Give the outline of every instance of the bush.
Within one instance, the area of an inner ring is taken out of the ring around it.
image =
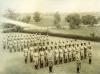
[[[94,17],[96,16],[88,15],[84,15],[86,16],[82,16],[82,23],[85,25],[95,26],[93,25],[98,23],[96,18]]]
[[[78,28],[81,22],[80,15],[75,13],[73,14],[69,14],[66,18],[65,16],[65,21],[67,21],[68,22],[71,29]]]

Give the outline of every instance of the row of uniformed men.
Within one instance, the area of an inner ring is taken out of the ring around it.
[[[48,35],[43,35],[35,33],[37,34],[26,34],[22,33],[24,34],[20,33],[12,33],[14,34],[10,34],[6,35],[3,41],[3,45],[4,49],[6,49],[10,51],[10,52],[15,51],[24,51],[22,50],[26,47],[35,46],[33,45],[37,46],[35,45],[41,45],[46,42],[48,41]]]
[[[74,61],[76,60],[78,65],[77,64],[78,69],[82,59],[89,57],[89,63],[91,63],[92,55],[91,45],[90,42],[85,42],[81,41],[83,42],[80,41],[80,44],[78,41],[78,44],[76,40],[76,43],[74,40],[74,43],[70,44],[71,43],[67,43],[67,46],[65,43],[61,42],[59,43],[61,44],[54,44],[53,46],[49,45],[45,46],[41,47],[43,46],[36,47],[38,46],[35,46],[28,48],[27,47],[24,49],[25,63],[27,63],[28,59],[30,59],[30,62],[33,62],[34,66],[36,69],[47,66],[49,65],[50,69],[50,73],[52,70],[52,68],[53,64],[57,64],[69,62]],[[30,58],[28,58],[29,56]]]

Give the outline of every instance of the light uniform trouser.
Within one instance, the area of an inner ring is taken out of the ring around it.
[[[19,46],[19,51],[18,49],[19,53],[21,50],[21,46],[19,44],[18,48]]]
[[[76,52],[77,51],[73,51],[73,60],[75,60]]]
[[[33,53],[30,53],[30,62],[33,62]]]
[[[56,48],[55,53],[55,60],[54,58],[55,62],[56,63],[58,64],[59,62],[59,52]]]
[[[6,41],[3,41],[3,49],[6,49]]]
[[[56,53],[55,57],[55,61],[58,65],[59,61],[59,55],[60,54]]]
[[[46,50],[45,52],[45,65],[48,66],[48,58],[47,55],[48,57],[48,52]]]
[[[88,51],[86,50],[88,50],[85,46],[84,48],[84,58],[87,58],[88,55]]]
[[[60,52],[60,60],[62,64],[64,62],[63,53],[64,52]]]
[[[49,72],[52,72],[53,70],[52,71],[53,67],[53,61],[48,60],[50,61],[48,61],[49,68]]]
[[[69,55],[69,61],[72,61],[72,54],[70,50]]]
[[[25,63],[27,63],[28,59],[27,61],[28,57],[28,53],[26,52],[24,52],[25,59]]]
[[[64,53],[65,57],[65,60],[69,61],[68,60],[68,52],[66,52]]]
[[[84,50],[81,50],[81,54],[79,55],[81,55],[81,59],[85,58],[84,57]]]
[[[81,68],[81,62],[80,53],[78,53],[77,52],[76,57],[77,68]]]
[[[45,63],[44,55],[41,55],[40,58],[40,68],[42,64],[42,67],[44,67]]]
[[[39,65],[39,61],[38,57],[34,57],[34,65],[35,69],[38,69]]]
[[[9,45],[9,51],[12,52],[13,50],[13,46],[11,45]]]
[[[91,59],[92,55],[92,51],[89,51],[88,53],[88,57],[90,57]]]
[[[14,48],[14,52],[17,52],[18,47],[15,43]]]
[[[40,53],[40,62],[43,63],[44,63],[44,56],[45,56],[43,51],[41,52]]]
[[[77,66],[77,73],[81,72],[80,71],[81,66],[81,62],[76,62]]]
[[[34,66],[38,68],[39,64],[39,54],[38,53],[34,53],[33,56],[34,62]]]
[[[39,63],[38,57],[34,57],[34,66],[38,65]]]
[[[41,55],[41,62],[44,63],[44,55]]]

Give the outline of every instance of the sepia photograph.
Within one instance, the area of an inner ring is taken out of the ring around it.
[[[100,0],[0,0],[0,74],[100,74]]]

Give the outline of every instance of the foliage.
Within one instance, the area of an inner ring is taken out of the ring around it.
[[[3,26],[3,28],[10,28],[14,27],[14,25],[9,23],[4,23]]]
[[[73,29],[79,27],[79,25],[81,22],[80,15],[76,13],[72,14],[67,15],[67,17],[65,17],[65,21],[67,21],[68,22],[71,29]]]
[[[61,19],[60,15],[57,11],[54,15],[54,23],[58,29],[59,27],[60,29],[60,25]]]
[[[33,17],[34,21],[38,23],[39,22],[41,21],[40,14],[39,12],[35,12]]]
[[[6,16],[11,19],[16,19],[17,14],[16,14],[14,10],[10,9],[8,9],[7,12]]]
[[[97,24],[97,18],[96,20],[95,16],[89,15],[84,15],[86,16],[82,16],[82,22],[85,26],[86,25],[94,26],[94,24]]]
[[[26,17],[22,18],[22,21],[28,23],[30,22],[31,18],[31,16],[24,16]]]
[[[22,32],[23,30],[23,28],[19,26],[15,26],[12,28],[12,32]]]
[[[98,17],[97,20],[98,24],[100,21],[100,17]]]

